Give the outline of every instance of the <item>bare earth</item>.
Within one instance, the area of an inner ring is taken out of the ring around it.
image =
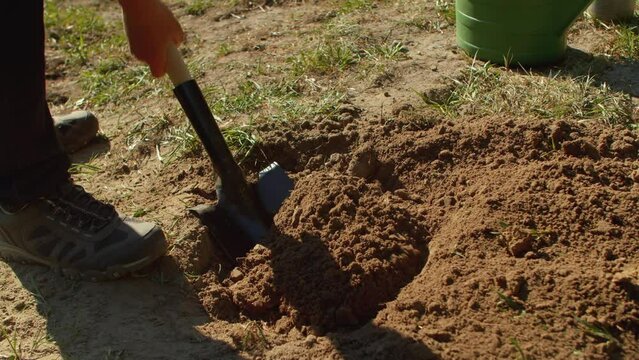
[[[353,19],[372,37],[389,37],[407,43],[407,57],[379,71],[318,76],[307,81],[318,85],[318,93],[342,87],[347,91],[336,112],[311,121],[258,123],[261,145],[243,164],[250,176],[270,161],[278,161],[296,181],[296,188],[275,219],[275,228],[266,245],[257,247],[235,268],[220,260],[201,226],[185,210],[191,205],[215,202],[212,169],[203,154],[187,157],[165,167],[151,145],[131,146],[129,134],[141,118],[167,114],[172,125],[184,122],[166,85],[157,95],[96,109],[109,142],[101,141],[74,157],[75,162],[91,160],[102,171],[75,179],[101,199],[112,202],[125,214],[149,208],[146,218],[161,223],[172,243],[171,252],[156,265],[131,279],[105,283],[75,282],[36,266],[0,262],[0,322],[10,332],[0,337],[0,359],[10,358],[12,341],[20,346],[24,359],[306,359],[639,358],[639,136],[628,129],[562,119],[463,116],[452,120],[424,107],[418,94],[440,90],[472,61],[455,48],[453,26],[432,32],[402,25],[416,16],[436,20],[432,2],[406,1],[396,4],[384,3]],[[329,1],[246,8],[214,5],[201,17],[186,16],[183,5],[173,4],[190,37],[188,58],[209,64],[197,80],[232,90],[255,64],[285,67],[290,56],[306,47],[336,6]],[[49,91],[71,99],[53,107],[55,113],[71,110],[82,92],[71,73],[50,80]],[[576,49],[595,54],[608,39],[578,24],[569,38]],[[624,76],[633,65],[623,64],[606,70],[612,86],[633,94],[638,92],[632,77]],[[239,50],[221,58],[216,53],[221,41]],[[114,4],[97,7],[106,18],[117,16]],[[241,114],[227,121],[246,121]]]

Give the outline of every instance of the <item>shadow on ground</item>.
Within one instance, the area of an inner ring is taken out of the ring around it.
[[[613,90],[626,93],[635,97],[639,96],[639,62],[631,59],[616,59],[600,55],[595,55],[587,53],[577,49],[569,48],[567,52],[566,58],[560,66],[561,71],[572,76],[579,76],[594,75],[596,82],[600,84],[605,83]]]
[[[536,74],[546,76],[566,76],[574,78],[588,76],[592,76],[595,85],[601,85],[605,83],[612,90],[626,93],[634,97],[639,97],[639,62],[631,59],[616,59],[600,55],[595,55],[573,48],[568,47],[565,59],[561,62],[555,65],[540,67],[530,70]]]
[[[111,145],[109,140],[101,137],[97,137],[84,147],[78,151],[70,155],[70,157],[73,163],[80,164],[88,163],[95,158],[108,153],[111,149]]]
[[[271,246],[272,256],[271,264],[274,274],[274,284],[287,304],[292,307],[297,319],[295,326],[299,328],[309,326],[317,333],[328,337],[341,359],[435,359],[440,358],[422,342],[405,336],[392,329],[381,327],[374,324],[372,320],[385,303],[396,298],[400,290],[418,274],[426,263],[428,252],[425,244],[421,257],[404,268],[397,268],[387,273],[362,273],[358,287],[353,287],[349,274],[342,270],[335,260],[324,241],[312,235],[302,236],[300,241],[279,233],[277,245]],[[400,272],[405,274],[394,282]]]
[[[13,263],[9,264],[25,288],[32,293],[37,303],[37,311],[47,319],[47,334],[57,344],[62,359],[240,359],[235,350],[224,342],[203,336],[196,328],[209,322],[209,318],[191,291],[186,285],[186,281],[170,258],[164,258],[142,277],[109,282],[95,283],[68,280],[42,267]]]

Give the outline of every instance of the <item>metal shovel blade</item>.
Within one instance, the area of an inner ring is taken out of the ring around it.
[[[277,163],[273,163],[260,172],[258,182],[254,186],[260,212],[258,216],[254,214],[246,215],[233,203],[226,200],[224,193],[223,184],[217,186],[218,201],[217,205],[201,205],[188,209],[198,217],[201,223],[206,226],[212,239],[223,252],[227,258],[233,262],[238,258],[242,258],[257,244],[262,244],[268,236],[274,216],[278,211],[294,187],[294,183],[282,168]]]

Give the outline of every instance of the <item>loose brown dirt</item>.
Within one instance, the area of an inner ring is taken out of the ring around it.
[[[433,124],[399,116],[395,119],[361,119],[334,133],[344,137],[343,147],[325,146],[310,154],[299,151],[309,140],[326,132],[310,130],[267,143],[264,148],[275,153],[300,154],[287,160],[300,165],[295,189],[276,218],[276,232],[268,243],[253,250],[224,281],[201,284],[205,305],[209,296],[219,296],[211,287],[222,289],[238,314],[264,320],[287,339],[321,335],[337,330],[338,337],[360,332],[356,327],[372,320],[365,328],[392,329],[443,357],[517,357],[517,342],[524,353],[537,358],[565,358],[578,351],[593,357],[637,354],[636,339],[639,323],[636,276],[638,241],[637,137],[633,132],[565,121],[548,122],[528,119],[470,118]],[[222,312],[214,305],[206,308],[212,315]],[[322,357],[325,350],[303,350]]]
[[[435,31],[405,25],[408,20],[422,25],[438,19],[432,2],[406,1],[394,3],[381,2],[348,20],[367,29],[363,38],[400,38],[408,47],[408,57],[372,70],[308,76],[304,81],[321,92],[344,87],[347,93],[334,113],[315,118],[288,122],[259,122],[255,125],[262,143],[242,164],[251,178],[270,161],[278,161],[295,179],[295,189],[276,217],[272,236],[233,266],[223,259],[204,228],[184,209],[197,204],[215,202],[213,172],[204,154],[196,153],[167,166],[158,161],[165,144],[141,137],[132,144],[131,133],[147,119],[163,116],[169,128],[185,121],[177,112],[164,110],[174,102],[169,93],[97,109],[103,131],[110,137],[73,157],[75,163],[90,161],[100,171],[74,175],[77,182],[126,213],[141,212],[163,226],[172,245],[169,254],[154,267],[123,281],[100,284],[71,281],[36,266],[0,263],[0,325],[9,332],[0,336],[0,360],[12,354],[11,342],[20,345],[23,358],[66,359],[246,359],[317,359],[639,358],[639,140],[636,132],[595,122],[509,117],[447,117],[426,108],[418,94],[435,91],[446,96],[447,86],[471,60],[456,51],[453,28],[445,26]],[[207,67],[197,81],[234,89],[240,81],[279,75],[256,75],[256,64],[285,69],[291,55],[308,48],[327,19],[339,18],[338,2],[264,2],[232,5],[216,3],[201,17],[186,16],[183,3],[172,4],[190,36],[189,58],[216,65]],[[53,111],[58,114],[74,107],[82,92],[57,53],[49,86]],[[589,53],[604,48],[602,30],[578,24],[570,39]],[[107,18],[118,13],[114,4],[95,7]],[[220,58],[215,52],[223,41],[231,45],[233,52]]]

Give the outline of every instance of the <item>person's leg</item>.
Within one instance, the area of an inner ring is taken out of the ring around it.
[[[49,266],[70,276],[97,279],[117,278],[146,266],[162,255],[167,247],[163,232],[156,225],[119,216],[112,206],[97,200],[71,181],[68,172],[69,161],[58,143],[46,102],[45,91],[43,0],[10,1],[3,5],[0,24],[0,32],[3,36],[3,54],[0,58],[0,154],[0,255],[5,258],[25,260]]]
[[[1,57],[0,100],[0,199],[16,202],[25,202],[49,193],[60,183],[69,179],[68,171],[69,161],[59,145],[54,131],[52,119],[46,101],[44,72],[45,74],[43,8],[42,0],[10,1],[3,5],[2,21],[0,21],[0,32],[3,36],[3,56]]]

